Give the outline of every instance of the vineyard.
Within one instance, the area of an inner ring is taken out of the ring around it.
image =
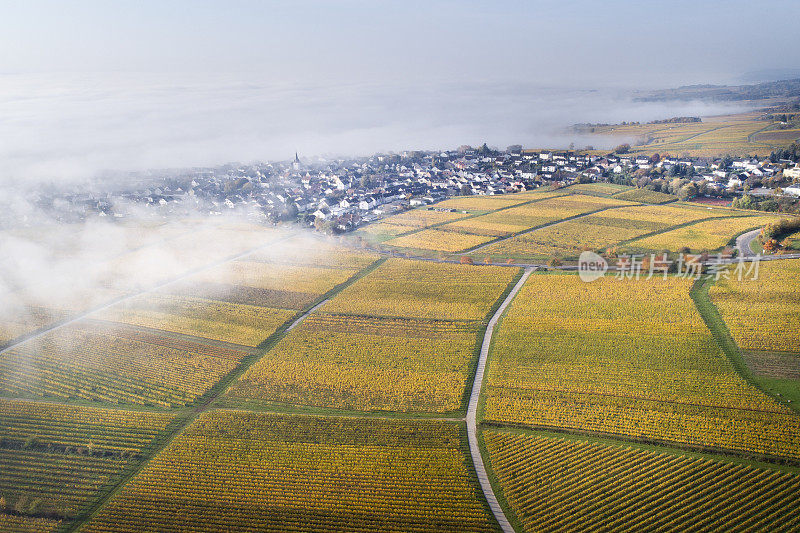
[[[746,465],[578,440],[486,430],[484,436],[492,467],[504,489],[504,495],[524,531],[562,531],[577,530],[610,531],[790,531],[800,527],[800,476]]]
[[[629,186],[610,183],[577,183],[570,186],[568,190],[575,192],[592,195],[596,195],[611,196],[631,190]]]
[[[241,402],[272,402],[363,411],[450,412],[460,409],[482,323],[493,304],[508,287],[518,269],[442,265],[401,260],[390,260],[346,289],[308,318],[246,372],[230,389],[226,398],[235,405]]]
[[[273,308],[211,300],[190,296],[177,296],[165,294],[146,294],[124,302],[106,310],[96,313],[92,317],[101,320],[172,332],[253,347],[258,345],[280,326],[297,313],[293,310]]]
[[[777,219],[777,216],[744,216],[740,217],[702,221],[683,227],[631,242],[625,247],[633,251],[646,250],[663,251],[661,250],[677,251],[684,247],[688,247],[692,252],[718,250],[726,246],[735,236],[748,230],[757,228]]]
[[[452,209],[483,213],[503,209],[524,203],[533,199],[543,199],[559,195],[558,193],[546,192],[534,192],[517,194],[507,196],[503,195],[499,196],[463,196],[450,198],[436,204],[436,208]]]
[[[554,221],[606,208],[634,204],[605,197],[577,194],[556,196],[555,193],[522,193],[530,195],[525,202],[511,203],[498,209],[490,210],[499,201],[488,197],[475,198],[472,203],[476,210],[486,209],[488,213],[439,225],[434,229],[428,229],[387,240],[384,244],[395,247],[456,253],[489,242],[496,237],[514,234]],[[452,199],[436,205],[444,206]],[[467,199],[453,199],[460,203]]]
[[[738,233],[776,217],[679,203],[642,205],[670,201],[653,192],[604,184],[586,184],[553,191],[500,196],[451,198],[434,207],[411,210],[357,230],[357,242],[439,257],[489,243],[457,263],[384,256],[357,247],[351,238],[291,237],[278,230],[257,231],[252,225],[166,229],[131,237],[143,247],[101,263],[110,278],[96,294],[72,293],[0,318],[0,343],[124,296],[120,301],[15,344],[0,353],[0,530],[25,532],[208,531],[498,531],[502,515],[494,506],[493,489],[519,531],[606,530],[792,530],[800,527],[800,417],[791,408],[799,400],[797,284],[800,260],[762,262],[757,280],[691,280],[673,276],[636,280],[606,276],[587,284],[574,273],[534,272],[501,315],[497,311],[522,273],[518,266],[480,264],[482,258],[569,258],[586,249],[614,252],[724,246]],[[147,248],[187,243],[225,241],[213,252],[202,246],[157,275],[147,269]],[[488,471],[470,452],[477,435]],[[490,340],[484,379],[479,357],[483,341]],[[469,403],[473,383],[480,402]]]
[[[315,242],[301,241],[260,253],[254,260],[233,261],[198,274],[156,292],[144,293],[92,314],[91,318],[78,321],[17,345],[0,357],[0,395],[174,407],[190,404],[232,371],[264,341],[330,290],[350,279],[362,268],[373,263],[378,257],[329,246],[315,246]],[[311,259],[319,260],[322,266],[302,264]],[[238,239],[232,238],[233,246],[242,246]],[[248,236],[243,243],[253,244]],[[270,264],[271,258],[282,262]]]
[[[173,415],[90,408],[69,407],[63,405],[13,400],[0,400],[0,494],[4,508],[22,514],[62,519],[74,517],[98,491],[162,431]],[[38,524],[44,527],[46,523],[32,520],[31,524]]]
[[[743,453],[800,459],[800,418],[742,379],[714,340],[689,296],[690,281],[677,278],[621,281],[608,277],[586,284],[573,275],[533,275],[509,308],[496,338],[488,370],[485,415],[486,420],[602,433],[660,442],[676,442],[702,448],[735,450]]]
[[[800,260],[760,262],[757,280],[747,279],[738,280],[736,276],[732,276],[718,280],[709,291],[712,300],[719,309],[736,343],[742,348],[748,350],[770,350],[800,353],[800,314],[797,307],[800,302],[798,291],[798,280],[800,276]]]
[[[644,203],[653,204],[659,204],[677,201],[677,196],[660,192],[637,188],[615,194],[614,197],[618,199]]]
[[[468,233],[452,232],[446,229],[442,230],[438,229],[426,229],[419,232],[395,237],[384,244],[402,248],[418,249],[438,251],[454,253],[471,248],[489,241],[491,238],[487,236]]]
[[[44,518],[20,516],[0,513],[0,530],[10,533],[50,533],[56,530],[62,521]]]
[[[323,531],[491,531],[495,528],[491,515],[484,506],[474,474],[464,453],[464,426],[438,421],[410,421],[273,415],[238,412],[213,411],[204,414],[143,469],[82,531],[87,532],[162,531],[257,531],[274,530]]]
[[[612,125],[594,128],[593,134],[630,139],[641,139],[642,144],[632,146],[631,152],[636,154],[671,153],[685,154],[692,157],[719,157],[722,153],[742,156],[756,154],[765,156],[777,147],[790,144],[792,140],[791,136],[780,138],[765,138],[757,133],[775,123],[764,119],[762,111],[753,111],[738,114],[706,117],[699,123],[643,124]]]
[[[376,317],[394,317],[445,320],[482,320],[498,297],[518,273],[518,268],[484,267],[390,259],[377,269],[354,284],[340,292],[338,296],[325,306],[325,312],[333,314],[365,315]]]
[[[232,349],[223,350],[196,342],[173,342],[166,337],[89,321],[84,321],[54,331],[13,348],[0,359],[0,394],[11,396],[93,400],[101,402],[162,405],[168,407],[186,404],[201,394],[221,377],[233,369],[248,352]]]
[[[666,231],[673,226],[713,217],[726,217],[737,214],[733,211],[720,209],[712,210],[700,209],[682,206],[630,206],[607,210],[573,220],[569,220],[517,236],[511,239],[495,243],[480,251],[482,253],[528,259],[545,259],[552,256],[571,258],[577,257],[583,250],[602,250],[647,234]]]
[[[314,242],[301,241],[278,247],[278,252],[264,251],[241,260],[226,263],[218,267],[204,271],[178,284],[169,285],[158,293],[145,294],[95,314],[94,318],[253,347],[257,346],[304,308],[312,304],[326,293],[349,279],[362,269],[376,260],[377,256],[352,252],[336,247],[316,246]],[[313,261],[318,261],[319,266],[309,265]]]

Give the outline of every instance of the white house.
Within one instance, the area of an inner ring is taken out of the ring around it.
[[[800,164],[796,164],[794,168],[788,168],[783,171],[783,176],[787,178],[794,179],[800,179]]]

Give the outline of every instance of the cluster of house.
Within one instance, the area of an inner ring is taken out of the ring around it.
[[[56,211],[61,218],[96,216],[126,217],[133,213],[152,212],[164,217],[198,212],[213,215],[240,208],[261,221],[293,220],[337,231],[345,231],[394,212],[435,202],[452,195],[496,195],[528,190],[551,183],[564,185],[577,181],[622,181],[653,174],[686,177],[705,184],[703,190],[708,194],[740,195],[745,188],[752,194],[775,194],[777,190],[759,186],[781,172],[783,178],[800,182],[800,167],[791,161],[762,159],[717,160],[640,157],[615,154],[595,155],[570,151],[527,151],[516,145],[504,151],[491,150],[485,146],[477,149],[465,146],[449,151],[413,151],[351,159],[301,161],[295,154],[295,160],[175,171],[131,176],[110,184],[59,193],[49,190],[39,195],[36,201]],[[800,187],[794,185],[782,188],[782,194],[800,196]]]

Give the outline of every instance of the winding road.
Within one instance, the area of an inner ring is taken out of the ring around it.
[[[744,233],[736,238],[736,247],[740,257],[744,260],[752,260],[758,256],[760,261],[766,261],[788,259],[796,259],[800,258],[800,253],[795,253],[775,255],[767,255],[755,254],[751,248],[751,242],[761,233],[761,228],[760,228]]]
[[[752,251],[751,246],[751,242],[758,236],[762,229],[760,228],[744,233],[736,238],[736,246],[740,257],[745,258],[751,257],[755,255]]]
[[[486,499],[493,513],[504,533],[514,533],[514,529],[501,508],[489,480],[478,443],[477,428],[477,411],[490,345],[495,327],[500,317],[524,284],[535,268],[529,266],[492,317],[489,322],[483,339],[475,376],[469,401],[466,419],[470,452],[477,476]]]

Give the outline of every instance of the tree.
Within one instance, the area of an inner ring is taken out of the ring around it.
[[[722,159],[720,165],[722,169],[726,169],[730,167],[731,166],[733,162],[733,158],[730,154],[726,154]]]
[[[630,152],[631,146],[630,144],[626,143],[617,146],[614,150],[615,153],[621,154],[625,154]]]
[[[698,188],[696,184],[692,182],[683,186],[678,190],[677,195],[681,200],[686,200],[693,197],[697,196],[698,192]]]

